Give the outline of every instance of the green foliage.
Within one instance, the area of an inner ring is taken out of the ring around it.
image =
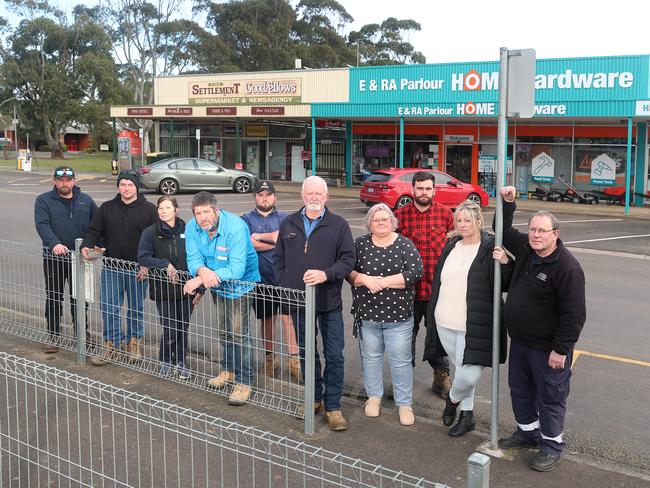
[[[348,38],[350,44],[359,45],[360,64],[375,65],[409,64],[426,63],[426,58],[422,53],[415,51],[413,46],[404,39],[410,33],[421,29],[420,24],[413,20],[401,20],[391,17],[379,24],[366,24],[358,31],[351,32]]]

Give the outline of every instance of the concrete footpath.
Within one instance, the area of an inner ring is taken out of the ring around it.
[[[384,408],[379,418],[369,419],[363,415],[363,402],[345,398],[343,402],[343,409],[351,427],[345,432],[330,432],[320,414],[316,419],[316,433],[312,436],[304,436],[302,420],[252,406],[236,407],[228,406],[226,398],[207,391],[199,390],[174,382],[113,365],[98,368],[90,365],[77,366],[74,353],[60,352],[55,355],[47,355],[41,352],[38,344],[11,336],[3,336],[0,350],[122,388],[244,425],[251,426],[362,460],[453,487],[466,487],[466,460],[487,438],[486,434],[473,432],[460,439],[451,439],[439,419],[417,418],[414,426],[404,427],[399,424],[396,410]],[[588,488],[613,487],[639,488],[650,486],[650,476],[625,472],[623,466],[605,466],[567,456],[552,473],[538,473],[529,469],[527,464],[533,455],[532,451],[510,452],[503,459],[491,458],[490,473],[490,486],[507,488],[582,487]]]

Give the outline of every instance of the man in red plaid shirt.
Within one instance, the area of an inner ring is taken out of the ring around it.
[[[423,273],[421,281],[415,285],[416,291],[414,306],[414,324],[412,338],[412,365],[415,366],[415,360],[416,340],[421,320],[425,316],[425,326],[430,326],[426,321],[426,312],[432,291],[432,286],[436,265],[447,240],[447,233],[454,228],[454,220],[452,211],[445,206],[434,202],[435,190],[435,179],[431,173],[421,171],[414,174],[412,181],[414,198],[413,202],[395,211],[395,215],[399,222],[397,232],[411,240],[419,251],[423,264]],[[434,380],[432,386],[433,391],[446,399],[451,387],[451,381],[449,377],[449,360],[438,340],[436,359],[430,359],[429,363],[434,370]]]

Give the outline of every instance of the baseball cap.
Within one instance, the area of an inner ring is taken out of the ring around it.
[[[56,179],[64,177],[75,178],[75,174],[74,171],[71,167],[65,166],[59,166],[61,167],[57,167],[54,171],[53,176]]]
[[[266,180],[259,180],[256,184],[254,189],[255,193],[258,193],[264,191],[274,194],[276,193],[274,186],[270,181]]]

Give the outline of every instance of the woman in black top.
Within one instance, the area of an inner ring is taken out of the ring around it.
[[[360,327],[358,332],[365,387],[368,398],[365,408],[365,414],[370,417],[378,417],[383,393],[383,355],[387,352],[393,384],[395,403],[398,407],[400,423],[404,425],[412,425],[415,420],[411,406],[412,402],[413,370],[411,363],[411,341],[413,325],[413,303],[415,294],[414,285],[422,277],[422,261],[414,244],[408,239],[396,233],[397,221],[389,207],[384,204],[376,204],[367,212],[366,225],[370,233],[357,239],[355,243],[357,258],[355,269],[347,278],[352,286],[354,323]]]
[[[169,375],[172,371],[172,367],[176,365],[176,372],[181,379],[189,379],[189,371],[186,365],[187,333],[193,307],[201,297],[200,293],[193,296],[183,294],[183,284],[188,279],[185,246],[185,222],[178,217],[178,205],[176,199],[170,196],[161,196],[157,202],[159,221],[144,230],[140,240],[138,252],[138,263],[149,269],[149,280],[150,298],[155,301],[163,330],[160,343],[159,360],[163,363],[162,374]]]

